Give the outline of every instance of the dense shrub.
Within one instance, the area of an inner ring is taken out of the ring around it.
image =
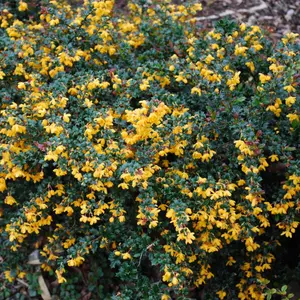
[[[36,249],[40,250],[43,274],[52,285],[51,293],[67,299],[81,299],[85,293],[93,299],[200,299],[204,289],[205,299],[264,299],[270,288],[288,282],[288,268],[296,267],[298,256],[286,255],[287,240],[296,235],[299,222],[300,161],[299,150],[299,101],[296,97],[299,86],[299,46],[296,42],[297,35],[290,33],[275,45],[265,38],[260,28],[226,20],[219,22],[213,31],[204,31],[194,19],[201,4],[174,5],[163,2],[132,1],[125,12],[115,11],[113,1],[86,1],[81,7],[74,9],[60,1],[45,1],[35,22],[30,16],[25,1],[20,2],[18,15],[22,16],[22,22],[7,9],[2,10],[0,18],[0,215],[0,241],[2,294],[8,296],[16,278],[25,278],[33,291],[35,269],[27,264],[28,255]]]

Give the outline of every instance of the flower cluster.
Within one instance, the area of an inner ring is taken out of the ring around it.
[[[27,256],[36,248],[40,252],[43,272],[51,280],[57,279],[61,286],[56,292],[64,296],[64,287],[79,272],[83,287],[87,285],[94,296],[102,299],[182,299],[199,298],[201,292],[208,299],[264,299],[269,286],[266,282],[281,274],[282,242],[294,236],[299,225],[300,159],[299,148],[300,127],[299,78],[299,46],[296,34],[289,33],[274,47],[258,27],[222,20],[210,31],[202,30],[196,19],[201,4],[190,3],[175,5],[168,1],[131,1],[125,12],[118,12],[112,0],[85,0],[82,6],[74,8],[62,1],[47,1],[47,6],[41,6],[37,19],[29,18],[30,6],[25,0],[18,4],[18,17],[5,8],[0,11],[0,249],[3,259],[0,268],[8,284],[33,272],[26,262]],[[74,300],[83,294],[75,289]]]

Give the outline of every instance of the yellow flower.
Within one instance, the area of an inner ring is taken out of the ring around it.
[[[261,83],[263,84],[271,80],[271,76],[262,74],[263,73],[259,73],[259,78]]]
[[[64,269],[61,270],[56,270],[55,272],[58,280],[58,284],[59,282],[60,284],[68,281],[61,275],[64,273]]]
[[[284,43],[285,46],[288,42],[294,42],[295,40],[299,35],[298,33],[294,33],[290,32],[291,33],[287,33],[285,36],[285,37],[282,38],[282,42]]]
[[[253,62],[247,62],[244,64],[248,67],[250,67],[248,68],[252,71],[250,72],[253,72],[255,71],[255,67]]]
[[[271,155],[270,154],[269,158],[271,161],[272,162],[279,161],[279,159],[277,155],[275,154]]]
[[[44,160],[46,161],[48,160],[52,160],[57,161],[58,159],[58,155],[52,151],[49,151],[45,157]]]
[[[270,70],[274,73],[276,74],[277,73],[281,72],[284,68],[284,66],[275,64],[276,63],[274,63],[270,65],[269,70]]]
[[[255,44],[251,47],[255,49],[255,51],[258,51],[264,48],[263,47],[261,44],[257,43]]]
[[[50,26],[54,26],[58,24],[59,24],[59,19],[56,18],[54,19],[49,22]]]
[[[75,243],[75,238],[71,238],[73,239],[68,239],[64,242],[62,243],[63,247],[67,249]]]
[[[71,114],[64,114],[63,117],[64,122],[68,123],[69,121],[70,123],[70,118]]]
[[[24,11],[28,10],[28,6],[27,3],[26,3],[22,1],[20,1],[18,9],[20,11]]]
[[[77,89],[72,87],[72,88],[69,89],[68,92],[70,94],[73,96],[77,95],[78,91]]]
[[[105,89],[111,84],[109,82],[105,81],[101,83],[100,82],[99,86],[101,89]]]
[[[121,223],[125,221],[126,220],[125,216],[119,216],[118,220],[119,218],[119,222],[121,222]]]
[[[212,31],[208,33],[211,37],[217,40],[220,40],[222,36],[221,33],[216,33],[213,31]]]
[[[237,56],[241,55],[242,56],[246,56],[246,55],[245,51],[246,52],[248,48],[244,46],[235,45],[237,46],[235,46],[235,50],[234,54]]]
[[[27,273],[22,271],[20,272],[19,272],[17,276],[19,276],[17,277],[22,279],[25,278],[26,274]]]
[[[296,90],[292,85],[288,85],[284,87],[284,91],[285,90],[290,93],[293,92],[297,91]]]
[[[19,82],[18,85],[18,89],[22,89],[26,90],[26,86],[24,82]]]
[[[130,254],[127,252],[123,254],[122,253],[122,257],[124,260],[131,259],[132,258]]]
[[[296,120],[297,121],[299,121],[300,119],[298,115],[296,114],[288,114],[287,117],[288,117],[290,122],[292,122]],[[1,192],[1,187],[0,190]]]
[[[7,187],[6,184],[6,180],[4,178],[0,178],[0,192],[1,192],[5,191]]]
[[[166,282],[167,281],[169,281],[171,277],[171,273],[166,269],[168,268],[165,268],[165,272],[162,278],[162,280]]]
[[[8,270],[4,272],[4,275],[5,277],[10,283],[14,281],[14,277],[11,275],[11,271]]]
[[[9,205],[13,205],[17,203],[17,201],[10,195],[9,195],[4,199],[4,203],[8,204]]]
[[[236,261],[231,255],[228,259],[228,262],[227,260],[226,266],[232,266],[235,262],[236,264]]]
[[[211,63],[212,60],[213,62],[214,58],[213,56],[209,54],[206,58],[205,61],[208,65],[209,64]]]
[[[68,260],[68,266],[79,266],[83,263],[85,259],[83,257],[79,256],[73,259]]]
[[[4,79],[5,74],[1,69],[0,72],[0,80]]]
[[[181,81],[185,83],[187,83],[188,82],[185,76],[184,77],[184,72],[180,72],[178,76],[177,74],[175,77],[176,82],[181,82]]]
[[[145,79],[144,78],[142,82],[139,86],[141,91],[145,91],[146,90],[150,87],[149,82],[149,81]]]
[[[179,282],[177,277],[173,277],[172,279],[172,283],[173,285],[177,285],[178,283]]]
[[[240,82],[240,78],[239,76],[241,72],[236,72],[232,78],[227,80],[227,83],[226,83],[230,90],[233,91],[235,89],[236,85],[238,85]]]
[[[84,104],[89,108],[92,106],[93,106],[93,102],[88,99],[89,98],[85,98]]]
[[[188,232],[185,238],[185,243],[188,244],[192,244],[192,241],[196,239],[193,232]]]
[[[248,237],[245,241],[245,244],[247,251],[252,252],[256,250],[256,249],[260,247],[260,245],[254,242],[253,238],[252,237]]]
[[[216,294],[218,295],[219,299],[221,299],[221,300],[225,298],[226,296],[226,292],[222,290],[220,292],[219,290]]]
[[[52,171],[56,174],[57,177],[63,176],[67,174],[67,171],[61,169],[61,168],[57,168]]]
[[[123,189],[128,189],[129,188],[128,184],[123,182],[124,183],[119,184],[118,187],[121,187]]]
[[[290,107],[296,102],[296,97],[289,97],[285,99],[286,105]]]
[[[99,85],[99,79],[97,79],[91,82],[89,82],[87,86],[88,90],[92,90],[98,87]]]
[[[191,90],[191,94],[196,94],[201,95],[201,89],[197,87],[193,87]]]
[[[202,4],[200,3],[197,3],[193,4],[191,8],[193,9],[191,10],[200,11],[202,10]]]
[[[240,25],[240,29],[242,32],[246,30],[246,25],[247,24],[243,23]]]

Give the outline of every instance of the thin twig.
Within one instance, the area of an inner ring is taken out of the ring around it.
[[[29,287],[29,286],[26,282],[21,279],[17,278],[16,280],[22,285],[27,288]]]
[[[139,267],[141,263],[142,258],[145,252],[149,250],[155,243],[154,241],[152,244],[148,245],[146,249],[143,250],[140,256],[138,266]]]

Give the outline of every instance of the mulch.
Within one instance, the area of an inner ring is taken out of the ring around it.
[[[288,32],[300,33],[300,0],[204,0],[198,2],[202,3],[203,9],[199,14],[199,20],[203,25],[203,27],[211,27],[214,22],[226,16],[232,18],[250,25],[258,25],[269,31],[272,36],[277,39],[281,37]]]

